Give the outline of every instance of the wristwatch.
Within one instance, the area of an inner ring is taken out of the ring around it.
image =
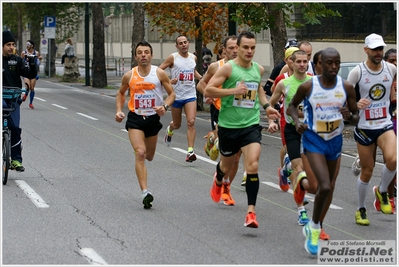
[[[163,103],[163,107],[165,108],[165,111],[167,111],[169,107],[169,105],[165,103],[164,105]]]

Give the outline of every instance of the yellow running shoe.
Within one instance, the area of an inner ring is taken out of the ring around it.
[[[361,209],[357,210],[355,215],[356,223],[359,225],[368,226],[370,223],[367,217],[366,210],[365,208],[359,208]]]
[[[378,199],[380,203],[380,208],[382,213],[387,214],[392,214],[392,208],[391,204],[389,200],[389,197],[387,192],[380,193],[379,188],[379,186],[375,186],[373,189],[374,193],[375,193],[376,199]]]
[[[246,171],[244,171],[242,180],[241,185],[242,186],[246,186],[246,181],[247,175]]]
[[[206,144],[204,145],[204,149],[205,153],[209,156],[210,155],[210,151],[211,149],[214,145],[213,138],[214,138],[214,134],[212,131],[210,132],[205,136],[204,137],[206,140]]]
[[[209,151],[209,155],[212,160],[216,161],[219,155],[218,138],[217,138],[214,143],[213,146]]]

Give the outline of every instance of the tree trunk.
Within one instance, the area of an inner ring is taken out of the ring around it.
[[[107,77],[105,61],[104,32],[104,18],[102,8],[102,3],[91,3],[92,10],[93,36],[93,48],[92,71],[92,86],[96,88],[103,88],[107,86]]]
[[[22,42],[22,13],[21,8],[17,8],[16,10],[17,14],[18,26],[18,31],[17,36],[18,46],[17,50],[19,56],[21,53],[24,49],[23,47],[25,46]]]
[[[284,10],[277,8],[278,3],[266,3],[267,11],[268,9],[268,14],[272,17],[274,17],[275,21],[274,25],[270,25],[270,32],[272,44],[273,52],[273,57],[274,65],[276,65],[280,62],[284,60],[284,49],[287,39],[287,33],[286,26],[284,20]]]
[[[143,3],[132,3],[133,17],[133,29],[131,51],[131,67],[137,66],[137,62],[135,59],[134,54],[134,50],[138,42],[143,41],[145,37],[145,29],[144,24],[145,16],[145,12]]]
[[[197,60],[196,65],[196,70],[202,75],[204,75],[203,71],[202,62],[203,64],[202,55],[202,42],[203,44],[202,35],[201,22],[199,16],[195,16],[195,25],[198,30],[198,36],[195,40],[195,48]],[[197,89],[196,93],[197,97],[197,109],[198,111],[202,111],[204,110],[203,101],[203,94],[201,94]]]

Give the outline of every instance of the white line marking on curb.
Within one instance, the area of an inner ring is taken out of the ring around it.
[[[43,102],[47,102],[47,100],[37,97],[35,97],[35,100],[39,100]]]
[[[77,114],[90,119],[93,120],[98,120],[98,119],[82,113],[77,113]]]
[[[278,189],[279,190],[281,190],[278,184],[277,184],[270,182],[262,182],[262,183],[267,185]],[[308,200],[309,201],[314,202],[314,197],[308,194],[305,195]],[[341,207],[337,206],[333,204],[330,204],[330,208],[335,209],[344,209]],[[294,190],[290,189],[286,192],[292,194],[293,194],[293,191]]]
[[[37,207],[42,208],[48,208],[49,206],[26,182],[22,180],[15,180],[15,181],[17,185],[31,200]]]
[[[108,265],[108,263],[99,255],[91,248],[82,248],[80,251],[80,252],[87,260],[91,265]]]
[[[56,104],[52,104],[53,106],[66,110],[67,108]]]

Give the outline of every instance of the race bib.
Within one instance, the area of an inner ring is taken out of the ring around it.
[[[188,70],[180,70],[180,71],[178,79],[180,84],[184,84],[189,85],[194,81],[194,70],[192,69]]]
[[[244,83],[247,87],[248,91],[247,94],[241,95],[234,95],[234,97],[233,106],[237,107],[246,108],[254,108],[259,84],[255,82],[244,82]],[[236,86],[238,86],[240,82],[236,82]]]
[[[374,120],[383,119],[387,117],[387,108],[385,107],[380,107],[378,108],[366,109],[365,112],[365,117],[367,121],[372,120]]]
[[[134,94],[134,102],[135,112],[136,114],[145,116],[146,115],[153,114],[154,112],[153,107],[155,107],[155,102],[156,96],[154,93],[136,94],[138,93]]]
[[[317,120],[316,125],[316,129],[317,133],[330,133],[334,131],[339,128],[341,121],[342,120],[327,121]]]

